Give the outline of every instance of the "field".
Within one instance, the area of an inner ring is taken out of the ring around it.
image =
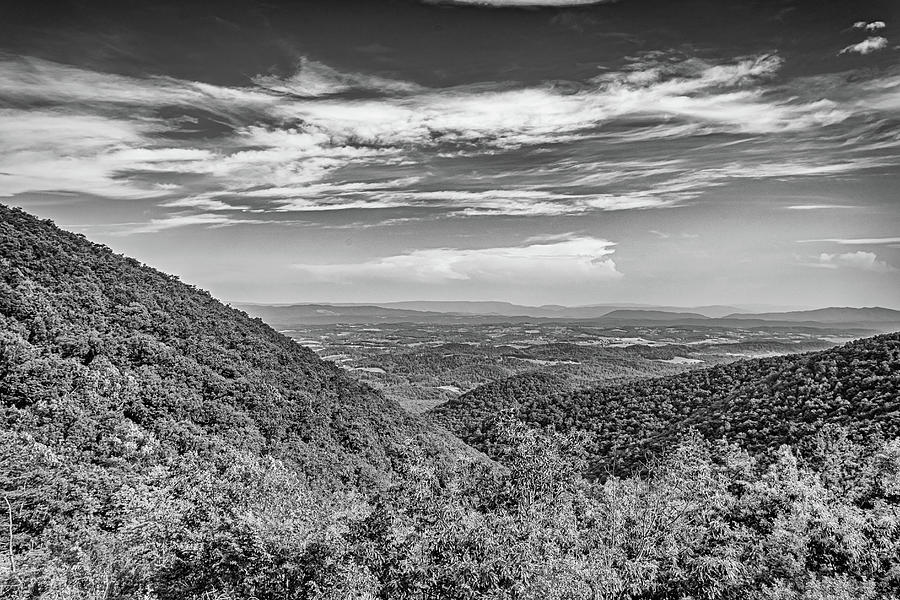
[[[396,400],[406,409],[420,413],[481,385],[523,373],[543,372],[561,375],[569,389],[577,389],[605,381],[666,375],[741,359],[823,349],[859,336],[857,330],[848,328],[766,327],[738,328],[701,325],[615,325],[586,321],[537,321],[531,322],[465,323],[397,323],[298,325],[280,330],[295,341],[314,350],[323,359],[331,361]]]

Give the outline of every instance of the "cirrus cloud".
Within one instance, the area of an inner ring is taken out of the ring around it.
[[[224,87],[170,78],[117,76],[39,60],[0,55],[0,99],[13,108],[0,109],[0,195],[62,191],[116,198],[158,198],[157,209],[188,225],[184,211],[203,213],[251,209],[259,220],[275,213],[424,207],[456,218],[499,215],[547,217],[605,211],[661,208],[681,205],[733,179],[829,176],[896,163],[895,155],[862,153],[895,140],[867,140],[868,129],[854,130],[849,144],[839,131],[829,138],[819,133],[870,111],[894,112],[897,77],[855,86],[845,101],[824,99],[830,89],[784,93],[772,84],[783,63],[777,55],[768,54],[729,61],[635,59],[631,67],[592,78],[575,86],[505,82],[437,89],[374,75],[342,72],[311,60],[302,61],[298,72],[287,78],[257,77],[252,87]],[[549,161],[544,153],[554,146],[581,153]],[[497,157],[507,157],[477,178],[470,175]],[[781,138],[778,158],[761,139]],[[724,139],[727,146],[705,148],[703,139]],[[878,128],[877,118],[859,127]],[[679,145],[674,155],[664,144]],[[822,82],[803,82],[802,90]]]
[[[900,244],[900,237],[874,237],[870,238],[827,238],[803,240],[799,240],[799,243],[818,243],[823,242],[834,243],[840,245],[881,245]]]

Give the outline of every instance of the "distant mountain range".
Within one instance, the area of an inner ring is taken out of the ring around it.
[[[443,324],[462,323],[523,322],[538,320],[586,320],[619,324],[667,323],[675,325],[704,325],[724,327],[748,327],[786,325],[818,327],[837,325],[877,331],[891,331],[900,328],[900,311],[881,307],[854,308],[848,307],[832,307],[813,310],[751,313],[731,306],[671,307],[604,305],[575,307],[551,306],[530,307],[500,302],[445,302],[424,301],[375,304],[290,304],[284,305],[240,304],[236,306],[278,328],[284,329],[299,325],[334,324],[419,323]]]
[[[719,305],[692,307],[682,307],[629,303],[603,304],[570,307],[559,305],[526,306],[505,302],[483,301],[408,301],[404,302],[371,303],[375,305],[386,308],[433,312],[487,315],[518,316],[527,316],[545,318],[563,318],[572,319],[595,318],[620,310],[649,310],[669,312],[690,312],[709,317],[719,317],[734,313],[749,312],[740,307]]]
[[[505,315],[425,311],[391,308],[373,305],[340,305],[318,304],[274,305],[246,304],[236,304],[234,306],[264,321],[276,329],[284,329],[299,325],[336,324],[432,323],[437,324],[496,322],[500,316],[504,321],[527,321],[536,318],[528,316],[509,317]]]
[[[812,321],[823,323],[867,322],[872,323],[895,323],[900,322],[900,311],[879,307],[854,308],[850,307],[829,307],[813,310],[750,314],[740,313],[730,314],[725,318],[738,319],[744,319],[748,318],[766,320],[790,322],[799,322]]]
[[[711,317],[694,312],[671,312],[662,310],[618,309],[601,316],[600,320],[619,320],[632,322],[635,321],[664,321],[694,319],[701,320],[711,320]]]

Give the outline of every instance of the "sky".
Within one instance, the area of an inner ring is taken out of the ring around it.
[[[21,207],[233,302],[382,302],[402,300],[500,300],[533,305],[629,302],[674,305],[738,304],[900,306],[900,3],[887,0],[623,0],[612,2],[517,0],[458,1],[372,0],[161,2],[71,0],[0,5],[0,203]]]

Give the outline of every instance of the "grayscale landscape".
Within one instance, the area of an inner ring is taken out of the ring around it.
[[[50,0],[0,3],[0,600],[900,600],[900,5],[894,0]]]
[[[716,315],[728,307],[697,308],[687,312],[670,312],[658,309],[582,308],[502,306],[507,314],[475,312],[498,307],[460,303],[448,307],[458,312],[444,313],[383,306],[290,305],[286,306],[247,305],[239,307],[271,324],[282,333],[379,390],[405,408],[420,413],[479,386],[520,374],[541,373],[558,375],[559,387],[570,391],[604,382],[666,375],[747,358],[768,357],[828,348],[857,338],[900,329],[900,310],[834,309],[830,311],[804,311],[758,315],[738,311],[716,318],[695,311]]]

